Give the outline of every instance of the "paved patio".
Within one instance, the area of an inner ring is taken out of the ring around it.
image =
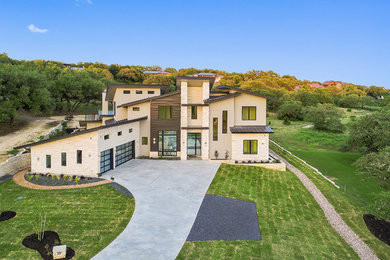
[[[217,162],[200,161],[150,160],[140,160],[136,159],[122,165],[112,171],[106,173],[102,176],[108,180],[112,175],[118,183],[129,189],[136,199],[136,207],[131,220],[123,232],[108,246],[92,259],[175,259],[182,247],[191,229],[205,194],[219,166]]]

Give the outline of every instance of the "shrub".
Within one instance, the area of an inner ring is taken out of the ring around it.
[[[353,109],[349,108],[348,107],[347,112],[351,112],[352,110]]]
[[[38,175],[37,173],[35,176],[36,181],[38,181],[40,177],[39,173]]]
[[[54,180],[56,176],[53,174],[51,174],[52,181],[53,180]]]
[[[283,123],[285,125],[289,125],[292,123],[286,118],[284,118]]]
[[[338,102],[338,105],[342,107],[349,108],[354,108],[358,107],[360,99],[360,97],[356,94],[353,94],[342,97]]]
[[[114,181],[114,177],[111,177],[111,180]]]
[[[314,107],[308,107],[305,111],[305,120],[309,121],[313,123],[315,129],[327,131],[332,132],[342,132],[345,130],[345,126],[342,124],[340,119],[344,114],[342,110],[331,104],[319,104]]]
[[[27,178],[30,182],[34,176],[32,175],[28,175]]]
[[[76,184],[79,184],[80,180],[80,177],[76,176],[78,177],[75,177],[75,180]]]
[[[303,107],[301,102],[299,101],[288,101],[281,105],[277,113],[279,119],[298,120],[302,120],[303,118]]]

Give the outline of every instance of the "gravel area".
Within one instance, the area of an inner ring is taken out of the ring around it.
[[[286,164],[287,168],[295,174],[312,195],[315,199],[322,209],[328,221],[331,225],[344,239],[353,249],[357,253],[361,259],[379,259],[375,254],[360,238],[341,218],[334,208],[322,193],[307,176],[295,167],[289,163],[287,161],[270,150],[270,152],[272,155],[277,157]]]
[[[37,174],[36,175],[30,174],[25,174],[24,179],[25,177],[25,180],[33,184],[44,186],[54,186],[73,185],[77,185],[95,183],[103,181],[105,181],[106,180],[102,178],[90,177],[83,177],[83,179],[80,179],[78,184],[75,180],[76,176],[72,176],[72,181],[68,181],[68,176],[64,176],[67,178],[66,179],[65,181],[61,176],[55,176],[54,179],[50,176],[41,175]],[[35,176],[38,175],[39,179],[37,180]]]
[[[256,208],[256,203],[224,197],[206,194],[204,198],[192,228],[186,241],[228,240],[261,240]]]

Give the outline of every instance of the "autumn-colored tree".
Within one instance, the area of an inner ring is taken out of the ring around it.
[[[118,73],[117,75],[117,79],[127,83],[141,83],[146,79],[146,75],[141,67],[133,66],[129,68],[121,68]]]
[[[175,85],[175,78],[174,76],[156,75],[150,75],[152,76],[148,76],[143,82],[143,84],[160,85]]]

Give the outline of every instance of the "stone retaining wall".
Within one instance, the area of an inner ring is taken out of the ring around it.
[[[0,177],[13,174],[18,171],[26,168],[30,166],[31,162],[31,158],[30,153],[24,153],[26,154],[21,154],[10,158],[5,162],[0,164]]]

